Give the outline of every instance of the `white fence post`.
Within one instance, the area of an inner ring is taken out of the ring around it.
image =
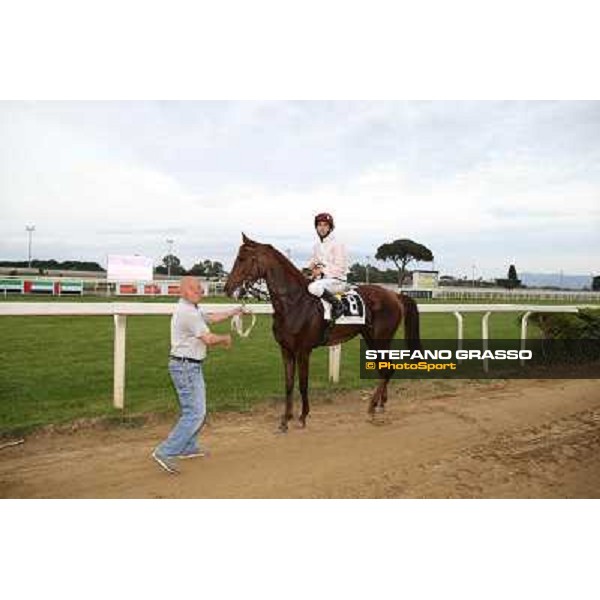
[[[457,347],[458,351],[463,349],[463,337],[464,333],[463,322],[463,317],[461,313],[455,310],[454,314],[457,320],[457,338],[458,342]],[[458,363],[462,363],[462,359],[458,359]]]
[[[340,369],[341,349],[341,345],[336,345],[329,348],[329,380],[335,383],[339,382]]]
[[[487,311],[484,315],[482,319],[482,332],[483,348],[484,352],[488,350],[489,346],[488,342],[489,338],[489,325],[488,323],[491,312]],[[487,358],[484,358],[483,363],[484,372],[488,372],[489,367]]]
[[[124,409],[125,375],[125,367],[126,363],[125,359],[126,343],[126,315],[116,314],[114,316],[115,333],[114,338],[114,368],[113,391],[113,404],[115,408]]]
[[[523,316],[521,322],[521,350],[525,350],[526,346],[528,326],[528,319],[532,312],[533,311],[527,311]],[[521,358],[520,362],[522,367],[525,365],[525,359]]]

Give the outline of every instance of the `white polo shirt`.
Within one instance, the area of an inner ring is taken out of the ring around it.
[[[171,320],[171,349],[170,354],[174,356],[202,360],[206,357],[206,346],[198,336],[210,331],[206,321],[206,317],[203,311],[191,302],[181,297]]]

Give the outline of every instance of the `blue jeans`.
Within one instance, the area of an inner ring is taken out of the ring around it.
[[[170,360],[168,368],[173,383],[176,390],[181,411],[179,420],[166,439],[157,449],[159,453],[165,456],[176,456],[194,452],[199,450],[197,436],[204,422],[206,411],[205,386],[201,364],[180,361]]]

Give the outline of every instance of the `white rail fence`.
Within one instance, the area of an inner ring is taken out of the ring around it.
[[[141,302],[129,303],[89,303],[75,302],[71,303],[39,302],[1,302],[0,307],[0,316],[113,316],[114,324],[113,403],[115,408],[123,409],[125,400],[126,331],[126,316],[161,315],[171,315],[176,307],[176,303],[145,303]],[[457,338],[460,349],[464,334],[463,321],[463,313],[482,313],[481,336],[486,350],[489,337],[489,318],[492,313],[523,313],[521,319],[521,349],[526,347],[529,315],[536,312],[555,313],[575,313],[584,308],[598,308],[592,305],[542,305],[498,304],[500,305],[480,304],[419,304],[419,313],[440,313],[453,314],[457,322]],[[329,379],[336,384],[339,380],[341,355],[341,345],[329,347]],[[239,306],[238,304],[213,304],[203,303],[202,308],[208,312],[226,310]],[[256,314],[272,314],[274,308],[269,304],[253,304],[248,306]],[[484,370],[488,368],[487,361],[484,361]]]

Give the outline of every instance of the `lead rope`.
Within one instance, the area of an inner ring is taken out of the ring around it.
[[[256,322],[256,315],[242,302],[243,314],[250,314],[252,319],[250,326],[244,331],[243,326],[243,318],[241,313],[232,317],[231,322],[231,329],[235,331],[240,337],[247,338],[252,330]]]

